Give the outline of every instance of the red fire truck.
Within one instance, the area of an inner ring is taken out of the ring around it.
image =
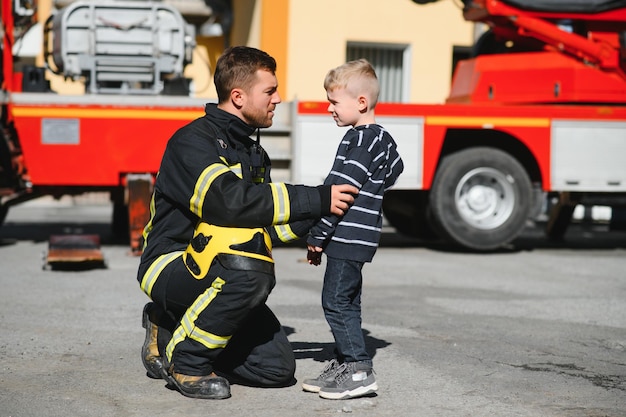
[[[511,242],[523,230],[529,218],[538,213],[547,194],[558,200],[548,219],[547,234],[554,238],[561,238],[577,204],[613,206],[615,212],[626,203],[626,1],[571,2],[560,0],[464,0],[465,20],[485,23],[489,28],[474,45],[472,58],[459,62],[454,73],[450,94],[444,105],[380,104],[377,108],[378,119],[395,137],[405,164],[405,171],[396,187],[385,196],[384,211],[389,223],[405,234],[424,237],[435,236],[474,250],[493,250]],[[296,132],[295,181],[317,182],[322,174],[307,162],[323,148],[334,149],[337,135],[326,114],[327,103],[299,103]],[[434,0],[413,0],[417,3],[428,3]],[[321,160],[332,160],[329,152]]]
[[[158,168],[167,139],[178,127],[202,115],[205,101],[190,98],[187,82],[183,77],[183,69],[190,60],[195,40],[193,30],[175,9],[162,3],[148,2],[73,2],[56,13],[45,23],[36,21],[33,1],[11,0],[2,2],[2,68],[0,162],[0,225],[10,207],[27,200],[46,195],[58,197],[96,191],[109,191],[115,208],[113,222],[130,228],[131,248],[139,253],[141,232],[148,218],[148,202],[153,178]],[[26,32],[35,24],[43,24],[45,68],[23,64],[15,55]],[[85,95],[60,95],[50,90],[44,71],[50,71],[85,84]]]

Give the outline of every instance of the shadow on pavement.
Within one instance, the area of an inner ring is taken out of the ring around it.
[[[78,234],[95,234],[100,236],[101,245],[128,245],[130,241],[128,237],[119,237],[114,234],[109,223],[76,223],[60,222],[56,223],[46,222],[8,222],[0,227],[0,247],[20,241],[47,242],[52,235]]]
[[[325,362],[330,360],[335,357],[334,352],[335,343],[329,342],[293,342],[291,344],[296,360],[303,359],[312,359],[317,362]],[[363,333],[365,338],[366,348],[370,357],[374,358],[378,349],[382,349],[392,344],[384,340],[373,337],[367,329],[363,329]],[[287,326],[283,326],[285,332],[289,335],[295,332],[294,328]]]

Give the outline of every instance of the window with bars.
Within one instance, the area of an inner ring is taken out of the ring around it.
[[[403,102],[407,101],[409,76],[410,71],[408,66],[410,61],[408,58],[409,49],[408,45],[397,44],[364,43],[358,42],[348,42],[346,53],[346,61],[356,60],[362,58],[367,59],[372,65],[376,71],[380,86],[380,91],[379,102]]]

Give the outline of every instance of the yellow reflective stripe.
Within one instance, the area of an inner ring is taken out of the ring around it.
[[[235,173],[239,178],[243,178],[243,177],[241,165],[239,162],[239,164],[233,165],[229,167],[231,171]]]
[[[211,165],[204,170],[199,177],[196,183],[193,195],[190,200],[190,210],[199,217],[202,217],[202,210],[205,197],[213,181],[220,175],[229,171],[229,168],[221,164],[215,164]]]
[[[155,260],[148,269],[144,275],[141,282],[141,289],[149,296],[151,296],[151,292],[154,285],[158,277],[165,267],[170,263],[179,257],[184,253],[182,250],[162,255]]]
[[[173,336],[166,348],[166,354],[168,359],[171,363],[173,352],[177,344],[183,341],[188,337],[199,342],[209,349],[224,348],[232,336],[220,336],[212,334],[196,327],[195,322],[200,314],[204,311],[221,290],[225,282],[222,278],[217,277],[206,291],[198,297],[185,313],[178,328],[174,331]]]
[[[223,161],[224,165],[228,166],[230,170],[234,173],[241,179],[243,178],[241,163],[237,163],[232,165],[231,166],[224,156],[222,156],[219,158]]]
[[[162,109],[158,110],[154,108],[146,109],[136,109],[130,108],[118,109],[96,108],[65,108],[43,107],[27,107],[17,106],[13,108],[13,115],[19,117],[32,117],[79,118],[102,119],[111,119],[115,120],[119,119],[160,120],[181,120],[188,121],[204,115],[203,111],[196,108],[188,110]]]
[[[274,227],[279,239],[283,242],[289,242],[298,239],[299,237],[294,233],[289,225],[279,225]]]
[[[201,329],[197,327],[195,327],[192,332],[189,336],[189,338],[197,341],[202,344],[209,349],[225,348],[229,341],[231,336],[224,337],[212,334]]]
[[[155,213],[155,203],[154,194],[153,192],[150,202],[149,206],[150,212],[150,218],[148,222],[144,228],[142,233],[143,239],[143,249],[145,250],[147,246],[149,233],[151,232],[153,227],[153,223],[152,223]]]
[[[550,127],[550,119],[538,117],[482,117],[460,116],[427,116],[425,120],[427,125],[462,126],[470,126],[488,128],[513,126],[520,127]]]
[[[270,187],[272,191],[273,200],[274,204],[274,212],[272,224],[279,224],[288,223],[290,216],[289,197],[287,187],[284,183],[269,183]]]
[[[166,357],[171,364],[173,351],[176,345],[181,342],[185,339],[185,333],[183,327],[179,326],[173,334],[172,338],[169,342],[166,348]]]

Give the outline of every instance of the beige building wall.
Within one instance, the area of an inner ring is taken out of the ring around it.
[[[291,0],[288,47],[288,78],[286,92],[283,88],[284,100],[324,100],[323,79],[328,70],[345,62],[346,46],[348,41],[404,44],[410,45],[410,63],[409,102],[443,102],[448,93],[452,68],[452,45],[469,46],[473,40],[473,25],[464,21],[458,5],[452,0],[446,0],[426,5],[419,5],[409,0],[321,0],[311,1]]]

